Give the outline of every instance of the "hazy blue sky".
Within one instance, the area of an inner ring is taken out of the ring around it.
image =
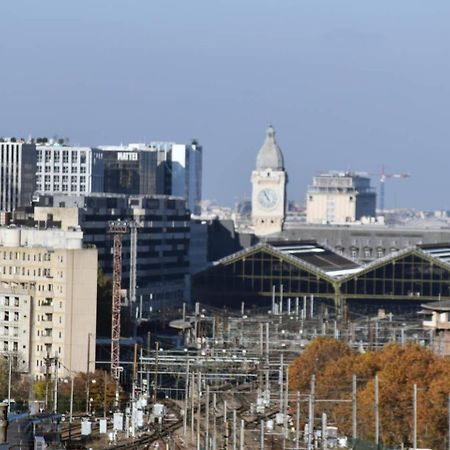
[[[388,170],[412,173],[408,181],[392,181],[387,187],[386,206],[428,208],[450,208],[450,113],[450,1],[446,0],[132,0],[79,0],[71,2],[58,0],[2,0],[0,4],[0,135],[69,136],[72,142],[91,145],[156,140],[186,141],[195,136],[204,146],[204,196],[229,205],[250,192],[250,175],[268,123],[274,124],[290,178],[288,198],[302,200],[312,176],[320,170],[341,169],[376,171],[384,161]]]

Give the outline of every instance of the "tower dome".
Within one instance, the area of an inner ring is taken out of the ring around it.
[[[269,169],[276,170],[284,170],[284,165],[283,156],[281,150],[276,142],[275,135],[275,131],[273,127],[269,126],[266,132],[266,137],[264,142],[261,148],[258,153],[256,161],[256,169],[259,170]]]

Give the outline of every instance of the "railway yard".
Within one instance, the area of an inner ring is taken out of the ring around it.
[[[313,338],[320,336],[327,336],[342,340],[360,352],[378,348],[389,342],[430,344],[433,336],[422,329],[421,323],[408,318],[385,315],[382,310],[375,317],[355,316],[348,320],[336,320],[328,307],[318,306],[315,311],[312,299],[308,306],[271,311],[247,311],[244,304],[238,313],[206,309],[197,304],[191,315],[184,313],[182,318],[171,322],[183,343],[175,347],[163,337],[153,336],[151,345],[137,350],[134,363],[130,363],[134,378],[130,403],[123,413],[123,430],[114,432],[111,417],[107,434],[98,434],[98,422],[93,422],[92,435],[80,440],[80,422],[73,424],[69,444],[67,424],[64,425],[63,439],[68,448],[150,449],[148,448],[213,450],[222,449],[304,449],[345,447],[351,436],[341,436],[339,431],[321,415],[315,413],[315,405],[321,402],[334,400],[315,398],[313,385],[309,392],[296,392],[289,389],[288,374],[290,363]],[[352,392],[350,388],[347,401],[352,403]]]

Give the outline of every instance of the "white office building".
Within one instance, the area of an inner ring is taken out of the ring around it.
[[[22,142],[16,142],[12,139],[3,139],[0,143],[0,211],[5,212],[11,212],[21,206],[28,206],[31,202],[35,186],[36,149],[35,145]]]
[[[52,145],[37,145],[36,193],[41,194],[52,194],[59,193],[75,195],[80,195],[95,192],[103,192],[103,154],[101,150],[95,148],[85,147],[74,147],[54,144]]]

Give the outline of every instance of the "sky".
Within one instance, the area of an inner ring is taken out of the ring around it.
[[[184,142],[196,137],[204,147],[203,196],[228,206],[251,195],[250,175],[269,123],[275,127],[289,177],[288,200],[304,201],[306,189],[315,174],[327,170],[351,170],[377,173],[384,163],[387,172],[409,173],[411,178],[386,183],[386,207],[429,209],[450,209],[450,120],[450,2],[446,0],[338,0],[79,0],[70,3],[59,0],[0,1],[0,136],[48,136],[69,137],[72,144],[94,145],[166,140]]]

